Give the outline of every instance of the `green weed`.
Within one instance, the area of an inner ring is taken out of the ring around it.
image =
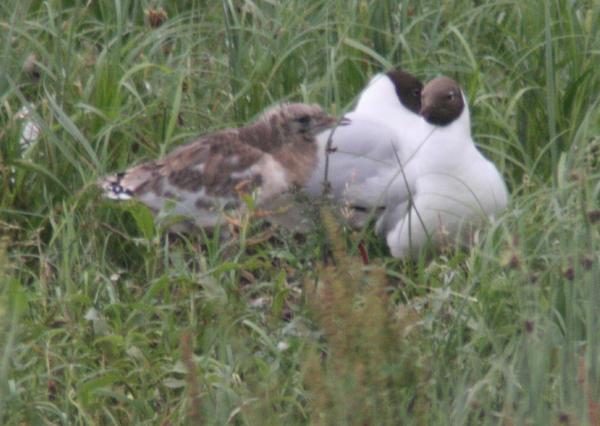
[[[154,1],[5,1],[0,4],[0,417],[3,424],[187,424],[599,424],[599,316],[600,236],[600,73],[600,9],[595,1],[338,1],[200,0]],[[138,205],[112,205],[93,189],[98,176],[162,154],[197,135],[246,122],[277,100],[317,102],[336,115],[349,109],[371,74],[398,65],[426,80],[443,73],[461,82],[471,106],[474,138],[483,152],[500,168],[513,194],[508,211],[479,233],[472,250],[449,250],[434,258],[408,262],[390,259],[384,245],[369,232],[354,233],[340,229],[328,215],[323,221],[324,229],[299,238],[277,229],[269,239],[261,223],[247,222],[240,239],[224,247],[215,235],[169,239]],[[42,136],[24,151],[19,140],[25,120],[16,115],[27,104]],[[356,246],[362,239],[372,263],[361,266]],[[335,263],[322,264],[331,252]]]

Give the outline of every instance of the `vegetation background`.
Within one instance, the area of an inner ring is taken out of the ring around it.
[[[462,424],[600,425],[600,106],[600,3],[596,0],[485,1],[241,0],[112,0],[3,0],[0,5],[0,416],[1,424]],[[223,248],[215,238],[166,240],[145,209],[134,204],[116,205],[103,200],[93,186],[98,177],[144,159],[155,158],[199,134],[245,123],[277,100],[316,101],[335,115],[348,110],[371,75],[398,66],[426,80],[443,73],[462,83],[471,105],[474,136],[481,150],[501,169],[512,194],[511,206],[496,224],[482,231],[475,247],[466,252],[449,249],[428,262],[406,263],[390,258],[384,246],[367,231],[357,234],[342,229],[330,213],[323,211],[323,229],[300,239],[277,229],[269,239],[260,223],[244,223],[238,241]],[[40,127],[39,139],[29,144],[20,139],[29,119]],[[355,245],[363,237],[372,262],[362,267]],[[322,263],[325,252],[332,252],[335,262]]]

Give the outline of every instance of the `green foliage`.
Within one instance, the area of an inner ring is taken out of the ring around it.
[[[0,423],[5,424],[174,424],[200,422],[212,424],[600,424],[599,288],[600,264],[600,73],[600,9],[595,1],[445,1],[287,0],[159,1],[7,0],[0,3]],[[482,151],[499,166],[512,192],[511,208],[480,233],[471,251],[449,251],[414,263],[391,260],[381,242],[369,233],[342,232],[328,215],[324,229],[299,237],[244,219],[238,237],[229,240],[219,233],[192,238],[167,238],[142,207],[130,203],[120,207],[100,198],[93,188],[98,177],[144,159],[155,158],[196,135],[248,121],[272,103],[282,100],[315,101],[336,115],[348,109],[372,73],[399,65],[425,80],[443,73],[462,83],[471,105],[474,136]],[[27,104],[42,135],[26,150],[19,144],[25,120],[16,114]],[[372,264],[361,266],[356,247],[358,238],[364,239]],[[334,262],[321,262],[331,250]]]
[[[362,272],[361,261],[347,255],[340,230],[331,212],[323,209],[323,222],[333,246],[332,250],[335,266],[325,269],[319,274],[322,280],[317,291],[310,293],[310,305],[316,313],[316,322],[323,333],[326,345],[308,354],[305,377],[309,396],[310,419],[313,424],[397,424],[399,418],[406,418],[411,411],[418,420],[423,414],[424,403],[419,393],[420,355],[411,344],[420,337],[415,335],[420,317],[404,305],[391,309],[385,286],[385,269],[378,268],[366,273]]]

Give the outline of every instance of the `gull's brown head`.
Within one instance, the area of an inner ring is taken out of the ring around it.
[[[397,97],[405,107],[416,114],[418,114],[421,107],[421,96],[423,85],[419,79],[407,72],[397,69],[386,73],[387,77],[391,80],[394,85]]]
[[[464,103],[461,90],[457,82],[447,77],[442,76],[434,79],[427,83],[423,89],[421,99],[421,109],[420,113],[428,123],[435,125],[445,126],[451,123],[461,115],[464,109]]]

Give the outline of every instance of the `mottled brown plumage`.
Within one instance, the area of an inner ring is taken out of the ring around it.
[[[170,206],[171,212],[189,218],[196,226],[211,227],[219,223],[222,211],[237,208],[244,208],[239,195],[256,193],[256,206],[261,207],[271,205],[283,194],[298,186],[303,185],[316,165],[317,148],[315,142],[315,135],[336,123],[335,119],[324,112],[320,107],[303,104],[283,104],[274,107],[263,113],[256,122],[241,128],[224,130],[201,138],[178,148],[162,159],[141,164],[116,175],[101,180],[100,184],[109,198],[116,199],[136,198],[149,206],[153,211],[158,212]]]

